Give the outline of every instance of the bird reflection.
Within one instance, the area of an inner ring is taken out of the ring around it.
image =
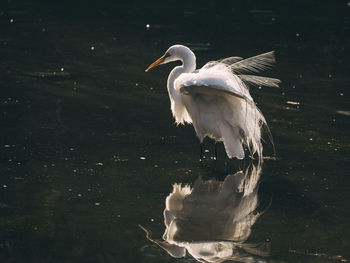
[[[229,175],[222,181],[218,181],[214,179],[204,181],[200,178],[195,182],[193,186],[178,184],[173,184],[173,191],[166,197],[166,207],[164,211],[164,218],[165,230],[162,241],[153,239],[150,231],[140,225],[145,232],[148,239],[162,248],[171,256],[177,258],[186,257],[186,251],[197,260],[201,262],[221,262],[225,261],[248,262],[265,262],[264,257],[268,256],[269,252],[269,243],[263,243],[255,244],[246,242],[251,233],[251,228],[262,213],[257,212],[258,200],[258,184],[261,171],[261,167],[252,165],[244,172],[242,171]]]

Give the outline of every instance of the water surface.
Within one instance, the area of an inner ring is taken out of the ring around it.
[[[166,65],[146,74],[143,70],[171,45],[177,43],[189,45],[196,54],[199,68],[208,61],[230,56],[248,57],[271,50],[276,50],[277,67],[267,74],[282,79],[281,89],[251,89],[252,95],[265,116],[272,132],[276,149],[276,157],[264,162],[258,191],[259,209],[266,209],[252,227],[247,243],[268,242],[271,248],[270,262],[338,262],[350,260],[349,227],[349,182],[350,152],[349,133],[350,123],[349,76],[349,6],[346,2],[316,1],[286,3],[250,1],[246,3],[223,2],[137,2],[93,1],[89,3],[64,1],[49,4],[44,1],[9,1],[0,5],[0,75],[1,134],[0,141],[1,160],[0,197],[0,262],[196,262],[188,253],[186,258],[175,259],[155,244],[147,240],[139,224],[152,231],[153,237],[160,239],[164,231],[163,214],[165,199],[172,190],[172,183],[194,184],[198,177],[223,181],[227,175],[248,168],[249,161],[227,161],[222,144],[219,148],[219,160],[215,162],[208,157],[202,166],[198,161],[199,146],[192,127],[176,126],[171,116],[166,86],[167,75],[174,65]],[[273,147],[267,142],[264,149],[265,155],[274,157]],[[214,146],[208,141],[205,146],[210,152]]]

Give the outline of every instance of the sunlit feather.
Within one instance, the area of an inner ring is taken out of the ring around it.
[[[279,79],[266,77],[251,75],[237,75],[241,80],[249,85],[257,86],[257,87],[261,86],[268,87],[278,88],[281,82]]]
[[[229,66],[230,69],[235,73],[256,73],[269,69],[273,67],[276,61],[275,60],[274,51],[272,51],[266,53],[249,58],[236,62]]]
[[[265,118],[255,104],[249,92],[248,85],[259,86],[277,87],[280,82],[278,79],[250,75],[241,73],[252,73],[269,69],[275,63],[274,52],[268,52],[245,60],[237,56],[209,62],[200,69],[196,70],[195,56],[189,48],[180,45],[176,45],[169,48],[161,58],[152,64],[147,70],[158,65],[178,60],[182,61],[184,65],[175,67],[168,76],[168,89],[172,112],[177,124],[192,123],[201,142],[207,137],[223,142],[228,157],[241,159],[245,157],[243,145],[247,147],[252,157],[256,152],[260,161],[262,159],[261,127],[267,125]]]

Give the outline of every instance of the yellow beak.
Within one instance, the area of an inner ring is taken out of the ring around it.
[[[166,56],[163,56],[161,57],[151,64],[145,71],[146,72],[150,70],[150,69],[155,67],[159,65],[164,61],[165,57]]]

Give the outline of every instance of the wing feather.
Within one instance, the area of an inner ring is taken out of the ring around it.
[[[182,95],[198,94],[221,96],[232,96],[237,98],[242,99],[250,103],[255,105],[253,100],[249,93],[249,89],[238,76],[233,74],[228,68],[222,65],[218,65],[214,67],[207,69],[201,69],[195,73],[185,73],[178,77],[175,81],[175,89]]]
[[[210,61],[206,63],[202,68],[203,69],[207,69],[212,67],[218,64],[220,62],[216,61]]]
[[[237,75],[244,83],[253,85],[258,87],[260,86],[269,87],[278,88],[280,83],[281,83],[281,80],[274,78],[264,77],[260,76],[248,75]]]
[[[217,62],[222,63],[227,65],[231,65],[239,61],[241,61],[244,59],[241,57],[233,56],[235,57],[230,57],[222,59],[221,59]]]
[[[274,65],[276,61],[275,60],[274,51],[272,51],[252,57],[239,61],[229,66],[232,72],[237,73],[255,73],[269,69]]]
[[[225,66],[229,66],[239,61],[243,60],[243,58],[239,57],[227,57],[229,58],[224,58],[217,61],[210,61],[207,63],[201,68],[205,69],[210,68],[216,65],[220,64],[224,64]]]
[[[203,66],[203,69],[208,69],[220,64],[225,66],[229,68],[233,73],[255,73],[269,69],[276,63],[275,58],[274,51],[270,51],[256,56],[245,59],[238,57],[232,57],[221,59],[217,61],[211,61],[207,63]]]
[[[191,85],[187,86],[181,86],[179,90],[181,94],[185,95],[198,94],[212,95],[221,96],[229,95],[238,98],[242,99],[246,101],[251,104],[254,104],[254,101],[243,94],[237,91],[225,89],[224,87],[212,85],[207,86],[205,85]]]

